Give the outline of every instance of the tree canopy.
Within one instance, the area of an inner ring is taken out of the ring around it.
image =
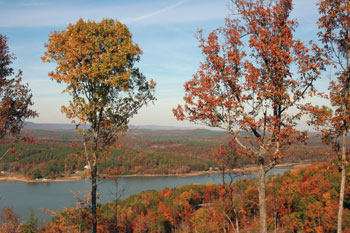
[[[298,23],[289,17],[293,7],[291,0],[268,1],[262,0],[233,0],[233,16],[227,19],[224,27],[215,30],[209,34],[207,38],[203,36],[203,32],[199,31],[198,38],[204,59],[197,72],[190,81],[185,83],[184,106],[179,106],[173,110],[178,120],[187,120],[197,123],[203,123],[212,127],[218,127],[226,130],[230,133],[241,155],[249,155],[259,168],[259,197],[261,232],[266,232],[265,181],[265,175],[283,156],[282,147],[297,141],[303,141],[305,137],[304,133],[297,130],[295,126],[302,115],[301,111],[292,111],[306,95],[313,95],[314,91],[313,86],[314,81],[320,77],[320,71],[323,66],[322,51],[314,44],[311,49],[292,36]],[[248,132],[253,136],[248,138],[249,143],[243,142],[239,134],[242,130]]]
[[[71,24],[63,31],[50,33],[49,43],[45,45],[47,50],[42,58],[43,62],[56,62],[57,66],[55,71],[49,73],[50,77],[58,82],[67,84],[65,91],[73,97],[68,106],[63,106],[62,110],[73,123],[82,124],[89,123],[87,131],[83,130],[85,150],[84,154],[91,170],[92,188],[92,202],[93,232],[97,231],[96,207],[97,185],[96,181],[97,173],[97,161],[107,147],[112,145],[118,138],[118,136],[126,130],[129,119],[135,115],[141,107],[151,101],[155,100],[154,93],[155,84],[152,80],[148,82],[143,74],[133,65],[140,60],[141,50],[132,40],[132,35],[125,25],[116,20],[105,19],[100,22],[89,21],[85,22],[81,19],[75,24]]]
[[[38,115],[35,111],[30,108],[33,104],[31,91],[28,86],[28,84],[22,84],[22,72],[20,69],[15,77],[11,77],[15,74],[13,69],[10,66],[15,58],[13,54],[10,53],[9,48],[7,44],[7,37],[0,34],[0,138],[2,138],[8,134],[15,135],[19,134],[23,126],[25,119],[32,118],[36,117]]]
[[[116,134],[126,127],[129,119],[146,103],[154,99],[153,92],[155,84],[153,81],[147,82],[146,77],[133,65],[140,60],[141,50],[136,43],[132,42],[131,34],[127,27],[118,21],[109,19],[105,19],[98,23],[92,21],[84,22],[81,18],[76,24],[67,26],[67,29],[60,32],[53,32],[49,37],[49,43],[45,45],[47,49],[46,53],[42,58],[44,62],[57,62],[57,67],[55,71],[48,73],[50,77],[60,83],[63,82],[67,84],[67,88],[63,91],[73,96],[68,106],[63,106],[62,110],[68,118],[73,119],[74,123],[91,123],[91,130],[99,130],[99,147],[110,144],[116,138]],[[78,118],[78,122],[74,121]]]
[[[318,23],[320,31],[318,35],[327,53],[330,63],[336,70],[334,74],[335,78],[330,82],[329,89],[329,95],[322,95],[330,100],[333,109],[326,106],[321,107],[308,104],[307,109],[311,114],[310,124],[314,125],[316,129],[322,132],[323,140],[326,144],[331,144],[334,152],[338,156],[339,168],[341,172],[341,176],[339,196],[338,216],[337,233],[342,232],[342,220],[344,200],[346,173],[345,169],[347,161],[348,151],[346,141],[350,123],[350,4],[348,0],[339,0],[333,1],[327,0],[323,0],[318,3],[320,16]]]

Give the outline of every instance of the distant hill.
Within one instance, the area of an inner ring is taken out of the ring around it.
[[[69,130],[73,130],[75,129],[75,125],[71,124],[51,123],[41,123],[25,122],[24,127],[24,129],[31,130],[45,130],[52,131]],[[199,127],[183,127],[169,126],[149,125],[130,125],[129,128],[132,129],[137,129],[158,130],[188,130],[199,129]],[[216,129],[211,129],[214,130]]]
[[[41,123],[25,122],[24,125],[23,129],[32,130],[47,130],[51,131],[64,130],[73,130],[75,129],[75,125],[71,124],[67,124],[49,123]]]
[[[198,129],[198,127],[186,127],[168,126],[150,125],[130,125],[129,128],[132,129],[140,129],[157,130],[189,130]]]

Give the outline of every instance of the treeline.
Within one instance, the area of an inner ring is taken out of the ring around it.
[[[49,144],[47,145],[35,142],[34,144],[22,145],[3,144],[0,148],[0,154],[4,154],[10,148],[14,149],[12,153],[8,153],[3,159],[0,164],[0,170],[4,172],[19,173],[31,178],[52,178],[66,176],[76,173],[78,171],[83,171],[86,164],[85,158],[76,154],[83,150],[79,147],[72,147],[72,145],[57,145]],[[188,156],[188,154],[169,151],[144,151],[135,149],[121,148],[116,148],[105,155],[99,162],[99,173],[109,174],[112,171],[118,171],[118,174],[124,175],[131,174],[179,174],[188,173],[192,171],[200,171],[207,170],[211,167],[215,166],[215,161],[209,156],[211,152],[210,150],[207,155],[203,156],[196,155]]]
[[[204,171],[216,165],[215,160],[208,158],[202,158],[198,156],[189,156],[183,153],[169,152],[157,152],[119,149],[120,150],[114,150],[110,156],[100,162],[99,169],[100,173],[109,174],[111,170],[118,170],[119,174],[123,175],[136,174],[183,174],[195,171]]]
[[[74,149],[70,146],[58,145],[48,145],[30,144],[28,145],[18,145],[14,146],[10,145],[3,145],[0,149],[0,153],[3,154],[10,148],[14,148],[13,152],[6,155],[3,159],[0,165],[1,171],[22,174],[32,179],[45,177],[52,178],[59,177],[71,174],[83,169],[84,165],[83,161],[80,158],[70,155],[74,153]]]
[[[258,232],[258,193],[256,180],[240,180],[233,184],[226,184],[188,185],[172,189],[167,188],[160,191],[151,190],[130,196],[124,200],[120,200],[98,206],[98,217],[99,225],[98,232],[196,232],[200,233],[221,232]],[[299,168],[280,175],[269,177],[267,202],[269,207],[268,212],[268,231],[281,233],[288,232],[336,232],[336,222],[339,187],[339,176],[338,167],[330,162],[313,165],[303,169]],[[79,202],[76,207],[71,207],[57,212],[51,221],[41,227],[35,226],[35,232],[88,232],[91,227],[91,216],[87,202]],[[343,225],[343,232],[350,232],[350,188],[346,186]],[[2,226],[11,226],[15,229],[20,229],[21,224],[28,227],[28,223],[9,224],[10,220],[5,218],[3,213],[2,220]]]
[[[130,130],[125,137],[121,138],[121,143],[113,149],[105,154],[99,162],[99,173],[128,175],[133,174],[182,174],[194,171],[204,171],[217,166],[213,156],[215,148],[219,146],[219,139],[228,138],[226,133],[206,130]],[[81,136],[74,131],[64,131],[26,130],[22,134],[35,140],[31,143],[16,142],[12,139],[1,140],[0,155],[5,153],[10,148],[14,148],[14,152],[6,155],[0,162],[0,170],[4,172],[18,173],[33,179],[40,178],[53,178],[67,176],[85,170],[86,162],[84,156],[75,156],[83,151],[82,145]]]
[[[181,153],[167,152],[148,152],[126,149],[115,149],[103,159],[100,161],[99,172],[107,174],[114,170],[118,170],[119,174],[123,175],[132,174],[179,174],[188,173],[192,171],[201,171],[206,170],[215,165],[213,161],[204,158],[200,159],[196,156],[187,156]],[[0,165],[1,171],[19,173],[34,179],[46,177],[51,178],[70,175],[79,171],[83,171],[86,164],[85,160],[80,157],[75,155],[76,149],[69,147],[63,146],[26,145],[23,150],[22,146],[15,146],[17,152],[15,152],[6,157]],[[1,147],[0,153],[4,153],[9,147]]]
[[[183,174],[195,171],[203,171],[222,167],[217,153],[221,142],[229,142],[229,136],[223,132],[204,130],[131,130],[125,137],[121,138],[121,144],[105,154],[99,162],[99,174],[119,174],[123,175],[136,174]],[[81,139],[75,131],[49,131],[38,130],[34,131],[24,131],[24,135],[34,138],[33,142],[29,143],[17,142],[12,139],[1,140],[0,155],[4,154],[10,147],[13,153],[9,153],[0,161],[0,171],[20,174],[32,179],[41,178],[53,178],[67,176],[77,173],[82,175],[86,164],[85,157],[80,155],[83,150]],[[329,158],[327,153],[329,148],[320,143],[319,138],[311,138],[309,145],[294,145],[287,150],[284,162],[297,162],[303,160],[324,161]],[[233,166],[239,167],[252,164],[250,157],[240,157]]]

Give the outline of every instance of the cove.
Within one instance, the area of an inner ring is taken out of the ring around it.
[[[19,214],[22,220],[27,220],[32,210],[39,219],[39,224],[43,224],[43,220],[49,220],[52,216],[44,211],[48,209],[55,211],[64,207],[75,206],[76,201],[73,192],[79,192],[83,194],[77,196],[82,199],[84,194],[86,195],[90,190],[91,182],[87,179],[75,181],[50,182],[44,183],[10,182],[0,182],[0,209],[7,207],[12,207],[16,214]],[[218,184],[222,183],[222,174],[216,174],[182,177],[174,176],[128,177],[118,178],[118,186],[113,179],[100,179],[98,189],[99,199],[99,203],[104,203],[115,200],[116,191],[119,199],[124,199],[130,195],[139,193],[148,190],[160,190],[166,188],[173,188],[189,184],[205,184],[209,182]],[[271,170],[269,174],[281,174],[288,170],[292,170],[292,167],[279,167]],[[246,175],[231,174],[234,180],[254,178],[253,174]],[[225,182],[229,182],[229,176],[226,174]]]

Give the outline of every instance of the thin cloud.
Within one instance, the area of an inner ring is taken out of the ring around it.
[[[173,9],[185,3],[186,2],[188,2],[188,0],[182,0],[172,5],[161,9],[138,17],[130,18],[126,18],[125,20],[121,20],[126,23],[130,23],[142,21],[153,17],[160,14],[164,13]]]
[[[95,20],[100,20],[103,18],[114,18],[118,17],[123,23],[138,24],[152,24],[185,23],[197,21],[205,21],[218,19],[222,19],[228,12],[225,4],[227,0],[214,1],[182,0],[174,4],[157,10],[153,10],[159,8],[159,3],[141,3],[133,4],[124,2],[124,4],[77,5],[73,2],[58,5],[48,4],[48,6],[36,7],[15,7],[11,5],[4,6],[0,11],[0,27],[63,27],[71,23],[75,23],[79,18]]]
[[[19,4],[21,5],[19,6],[28,7],[35,7],[46,6],[49,4],[46,2],[24,2]]]

